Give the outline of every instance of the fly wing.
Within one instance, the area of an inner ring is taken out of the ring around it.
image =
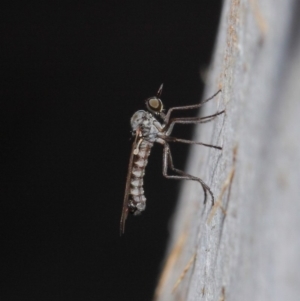
[[[124,234],[125,228],[125,224],[128,214],[128,204],[129,198],[130,186],[132,171],[133,164],[134,152],[135,148],[136,148],[139,135],[139,131],[136,131],[136,135],[133,143],[132,146],[130,157],[128,170],[126,184],[124,199],[123,204],[121,219],[120,224],[120,235]]]

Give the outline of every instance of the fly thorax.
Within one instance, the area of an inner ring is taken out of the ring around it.
[[[146,140],[150,142],[154,142],[157,137],[159,132],[155,124],[157,121],[152,115],[152,114],[142,110],[138,110],[140,111],[135,112],[131,119],[131,126],[133,131],[135,131],[139,128],[141,131],[142,137]]]

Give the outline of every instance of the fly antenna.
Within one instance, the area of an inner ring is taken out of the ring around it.
[[[157,92],[156,97],[159,98],[161,96],[163,87],[163,83],[162,83],[159,88]]]

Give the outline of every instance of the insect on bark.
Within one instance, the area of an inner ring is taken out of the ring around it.
[[[212,205],[214,205],[214,195],[210,188],[202,179],[188,174],[174,167],[170,149],[169,142],[175,142],[189,144],[195,144],[215,148],[221,150],[223,147],[177,138],[170,136],[175,124],[194,124],[210,122],[219,115],[224,114],[225,109],[212,115],[200,117],[171,118],[171,113],[176,110],[183,110],[196,109],[200,107],[205,103],[214,98],[221,90],[199,104],[170,108],[165,115],[163,109],[163,104],[160,97],[163,87],[163,83],[159,88],[156,96],[146,99],[145,103],[148,111],[140,110],[134,113],[131,119],[131,124],[133,135],[135,136],[130,157],[121,219],[120,224],[120,234],[123,234],[125,230],[125,222],[129,213],[136,215],[140,214],[146,208],[146,199],[144,195],[143,184],[143,179],[145,170],[152,147],[155,142],[163,145],[163,176],[169,179],[181,179],[197,181],[201,184],[204,192],[204,203],[206,203],[207,197],[207,191],[210,195],[212,200]],[[172,170],[177,175],[168,175],[168,169]]]

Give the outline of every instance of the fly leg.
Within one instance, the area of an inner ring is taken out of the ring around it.
[[[199,142],[183,139],[178,138],[174,137],[167,136],[163,138],[165,139],[165,140],[169,142],[176,142],[188,144],[192,144],[201,145],[217,149],[222,150],[222,147],[209,144]]]
[[[204,204],[206,203],[207,199],[207,190],[211,196],[212,202],[212,207],[214,204],[214,196],[209,186],[201,179],[184,172],[174,167],[172,157],[170,150],[169,144],[166,142],[164,143],[163,156],[163,176],[169,179],[180,179],[191,180],[196,181],[200,183],[203,189],[204,193]],[[167,174],[168,168],[168,167],[179,175],[169,175]]]
[[[168,122],[170,123],[166,124],[164,129],[166,129],[166,135],[170,135],[172,131],[175,124],[194,124],[207,123],[213,120],[218,116],[226,112],[223,110],[219,112],[216,112],[215,114],[203,117],[193,117],[177,118],[173,118]]]
[[[204,123],[209,122],[216,118],[219,115],[223,114],[225,111],[226,110],[221,110],[223,111],[217,112],[214,114],[202,117],[195,117],[177,118],[173,118],[170,120],[170,124],[175,123],[185,124],[189,124]]]
[[[219,89],[216,93],[207,99],[198,104],[194,105],[183,106],[170,108],[167,113],[166,115],[161,115],[164,121],[164,124],[169,124],[170,117],[172,112],[176,110],[182,110],[195,109],[199,108],[205,103],[212,99],[218,94],[222,91],[220,90]]]

